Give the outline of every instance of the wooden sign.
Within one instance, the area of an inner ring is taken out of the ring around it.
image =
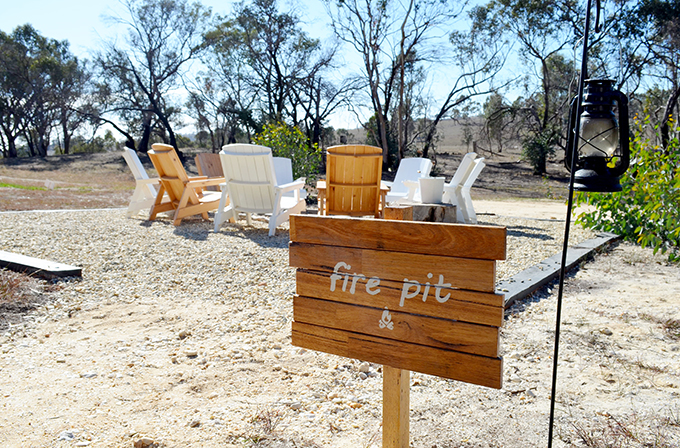
[[[499,332],[504,316],[504,296],[495,293],[495,262],[506,257],[506,230],[498,227],[301,215],[291,216],[290,265],[298,268],[292,335],[294,345],[338,355],[500,389],[502,382],[502,360],[499,356]]]

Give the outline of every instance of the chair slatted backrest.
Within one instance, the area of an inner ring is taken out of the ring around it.
[[[448,185],[453,186],[463,185],[465,181],[469,176],[473,168],[474,163],[476,155],[473,151],[464,155],[454,175]]]
[[[156,170],[168,196],[173,203],[178,203],[183,195],[185,189],[185,185],[189,179],[176,151],[172,146],[163,144],[154,144],[148,154]],[[190,198],[188,203],[196,203],[195,198]]]
[[[230,200],[236,210],[251,213],[271,213],[275,206],[275,187],[277,182],[271,149],[263,146],[247,144],[233,144],[224,146],[220,154],[222,166]]]
[[[432,166],[432,163],[430,159],[422,158],[403,158],[400,162],[390,193],[403,193],[404,195],[408,193],[408,189],[402,182],[406,180],[417,181],[420,177],[429,177]]]
[[[198,172],[200,176],[215,177],[224,177],[219,154],[215,153],[200,153],[195,156],[195,161]],[[206,190],[219,191],[218,186],[206,187]]]
[[[140,160],[136,152],[129,148],[125,148],[123,152],[123,156],[135,179],[136,180],[143,180],[150,179]],[[157,191],[155,187],[151,184],[147,184],[145,188],[147,188],[148,192],[148,197],[156,198]]]
[[[326,191],[326,215],[339,214],[355,216],[370,215],[379,216],[380,192],[382,169],[382,148],[365,145],[341,145],[327,148]]]

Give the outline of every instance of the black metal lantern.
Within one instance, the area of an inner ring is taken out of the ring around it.
[[[569,120],[569,134],[565,162],[569,170],[574,169],[574,191],[610,192],[622,191],[618,178],[629,168],[629,136],[628,101],[625,95],[619,91],[613,90],[613,80],[588,79],[584,81],[583,100],[579,109],[577,97],[572,101]],[[614,112],[614,103],[618,108],[618,122]],[[574,143],[578,131],[578,142]]]

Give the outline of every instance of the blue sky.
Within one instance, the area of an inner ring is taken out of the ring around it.
[[[115,0],[98,1],[94,0],[4,0],[0,12],[0,30],[8,33],[18,26],[30,22],[43,36],[60,40],[69,40],[72,52],[80,57],[87,57],[89,49],[96,48],[101,38],[115,35],[116,30],[102,20],[102,16],[109,15],[124,14],[125,9],[119,1]],[[318,38],[318,31],[324,28],[325,13],[320,0],[305,0],[292,3],[297,5],[301,3],[310,34]],[[201,0],[202,4],[212,8],[213,13],[228,14],[235,2],[222,0]]]
[[[59,0],[4,0],[0,12],[0,30],[7,33],[26,23],[30,23],[45,37],[69,41],[72,53],[81,58],[90,58],[91,51],[99,47],[102,40],[111,38],[121,31],[105,21],[102,17],[119,15],[125,17],[125,7],[117,0]],[[311,36],[323,39],[330,37],[331,33],[330,27],[326,25],[328,19],[321,0],[280,0],[280,6],[283,11],[293,7],[299,11],[304,21],[303,25]],[[230,0],[200,0],[203,5],[211,8],[214,14],[226,15],[230,13],[235,2]],[[354,116],[348,113],[337,113],[332,120],[335,127],[352,128],[358,125]]]

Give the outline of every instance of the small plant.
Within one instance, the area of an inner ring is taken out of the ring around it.
[[[262,131],[252,140],[256,144],[266,146],[271,148],[274,156],[290,158],[292,162],[294,178],[298,178],[302,177],[313,178],[318,174],[321,163],[321,152],[316,144],[309,146],[307,138],[298,128],[289,126],[284,123],[274,123],[265,126]]]
[[[645,319],[656,324],[661,326],[670,338],[676,340],[680,340],[680,319],[666,318],[661,318],[647,314],[640,315]]]
[[[552,187],[551,187],[549,182],[549,178],[547,175],[543,175],[543,183],[546,188],[546,198],[549,199],[556,199],[555,193],[553,192]]]
[[[278,425],[282,420],[285,414],[280,410],[267,407],[258,412],[251,420],[252,424],[257,424],[264,434],[268,436],[272,435],[275,431]]]
[[[529,136],[523,141],[522,148],[522,155],[532,166],[534,174],[539,175],[545,174],[547,170],[546,167],[548,157],[554,154],[555,134],[550,130],[544,130],[543,132]]]
[[[25,291],[24,284],[27,280],[26,276],[4,270],[0,270],[0,304],[4,304],[15,303],[22,300],[24,289]]]
[[[44,301],[48,297],[48,293],[56,289],[56,286],[48,284],[41,280],[36,279],[28,275],[11,271],[0,269],[0,330],[4,330],[10,323],[21,321],[25,314],[35,309],[38,304]]]
[[[618,193],[580,193],[576,199],[577,204],[587,204],[595,206],[595,211],[582,213],[576,222],[593,229],[615,233],[632,242],[653,248],[654,252],[668,253],[668,259],[672,262],[680,261],[680,175],[680,131],[677,125],[671,126],[671,138],[665,149],[653,144],[646,136],[651,127],[648,116],[641,121],[636,119],[637,131],[631,143],[631,167],[621,178],[622,191]],[[653,130],[658,133],[658,126],[654,126]]]
[[[680,340],[680,319],[668,319],[661,323],[663,327],[666,332],[671,338],[676,340]]]

